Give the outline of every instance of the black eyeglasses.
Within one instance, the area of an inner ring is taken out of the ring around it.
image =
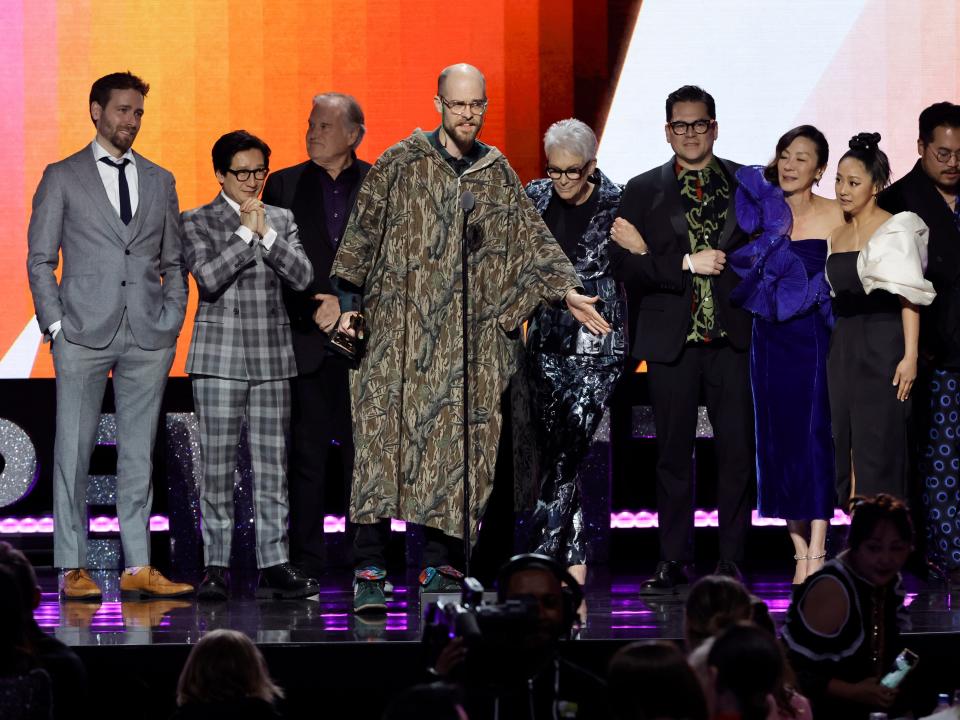
[[[478,100],[474,100],[469,102],[463,101],[449,101],[442,96],[438,96],[442,104],[448,108],[453,113],[459,116],[464,116],[468,107],[473,115],[481,115],[485,113],[488,103],[488,99]]]
[[[565,175],[568,179],[576,181],[580,179],[591,163],[589,162],[580,167],[573,167],[562,169],[547,165],[545,171],[548,177],[554,180],[558,180]]]
[[[714,125],[715,121],[706,119],[700,119],[693,122],[675,121],[668,123],[674,134],[680,136],[686,135],[689,129],[693,129],[696,134],[700,135],[704,134]]]
[[[934,151],[934,155],[938,161],[945,164],[948,163],[951,157],[960,165],[960,150],[953,151],[943,148]]]
[[[256,180],[263,180],[269,174],[269,168],[264,167],[262,168],[233,170],[235,169],[228,169],[227,172],[233,174],[239,182],[246,182],[252,174]]]

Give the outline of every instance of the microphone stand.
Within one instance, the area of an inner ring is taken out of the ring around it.
[[[467,189],[460,198],[460,205],[463,215],[461,238],[462,321],[462,356],[463,370],[462,393],[463,416],[462,423],[463,445],[463,534],[464,556],[464,575],[470,576],[471,535],[470,510],[470,485],[469,474],[470,446],[469,423],[470,410],[469,399],[469,326],[468,322],[469,296],[469,268],[468,264],[469,248],[467,228],[469,216],[474,209],[476,201],[473,193]]]

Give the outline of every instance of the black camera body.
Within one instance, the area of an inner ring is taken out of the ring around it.
[[[466,661],[452,672],[455,678],[468,680],[471,685],[498,686],[507,678],[515,675],[514,661],[521,660],[523,639],[537,633],[539,622],[539,607],[533,598],[513,599],[497,602],[483,602],[483,586],[475,578],[465,578],[462,596],[456,600],[442,600],[429,607],[426,614],[423,637],[427,649],[429,666],[433,667],[445,645],[455,638],[463,638],[468,650]]]

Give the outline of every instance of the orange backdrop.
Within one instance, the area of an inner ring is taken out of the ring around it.
[[[0,159],[7,181],[0,197],[0,215],[13,225],[0,236],[0,377],[53,377],[50,353],[40,346],[25,271],[30,200],[45,165],[73,153],[92,139],[94,129],[87,113],[91,81],[110,72],[129,69],[151,83],[143,124],[135,149],[175,173],[183,210],[208,202],[218,190],[208,154],[216,137],[238,127],[262,136],[273,147],[272,167],[279,168],[304,160],[303,136],[313,94],[331,89],[354,94],[366,110],[368,133],[358,154],[370,161],[416,127],[432,128],[438,122],[432,103],[437,72],[450,63],[465,61],[479,66],[487,76],[490,106],[482,138],[504,150],[524,181],[539,174],[541,133],[550,122],[573,114],[573,0],[496,0],[458,5],[438,1],[360,0],[128,0],[124,3],[86,0],[3,0],[0,4],[0,95],[8,104],[0,119]],[[174,374],[182,374],[196,296],[192,290],[188,321],[181,334]]]

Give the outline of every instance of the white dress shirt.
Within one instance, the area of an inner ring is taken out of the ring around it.
[[[105,157],[110,159],[115,164],[119,164],[115,158],[94,139],[92,147],[97,168],[108,197],[119,217],[120,213],[119,184],[119,172],[107,166],[99,160]],[[131,216],[135,215],[137,210],[139,197],[138,190],[138,174],[135,156],[129,148],[119,160],[127,159],[130,161],[123,169],[126,178],[130,196]]]
[[[241,239],[249,245],[255,244],[257,236],[249,227],[241,224],[235,232]],[[264,236],[260,239],[260,243],[266,252],[270,250],[277,237],[277,231],[271,227]],[[229,197],[222,191],[221,196],[236,213],[239,218],[240,208],[239,204]]]

